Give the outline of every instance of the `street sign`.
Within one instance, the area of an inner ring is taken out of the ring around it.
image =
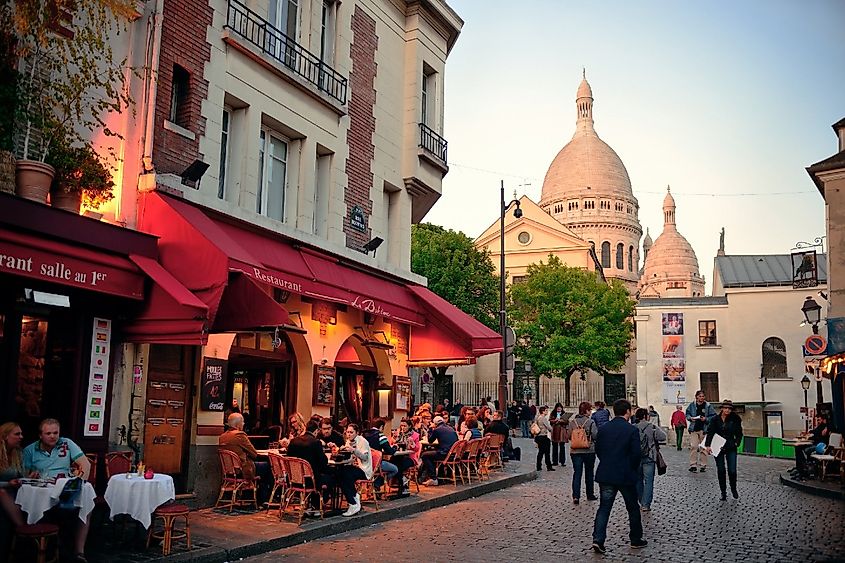
[[[807,351],[810,355],[814,355],[823,354],[827,347],[827,343],[826,339],[822,336],[817,334],[813,334],[808,337],[805,342],[805,347]]]

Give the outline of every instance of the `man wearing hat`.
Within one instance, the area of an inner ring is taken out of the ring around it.
[[[429,444],[437,446],[435,450],[424,452],[421,457],[425,472],[429,479],[422,484],[428,486],[435,486],[438,484],[436,471],[436,462],[445,459],[450,449],[458,439],[456,431],[447,424],[442,416],[435,416],[432,422],[432,428],[429,433]]]
[[[726,469],[725,464],[727,460],[727,477],[729,481],[733,498],[738,500],[737,481],[737,449],[743,437],[742,426],[742,419],[735,413],[732,401],[724,399],[719,407],[719,414],[709,421],[705,443],[706,451],[708,455],[712,454],[711,446],[713,438],[716,434],[725,439],[725,443],[716,459],[717,471],[722,501],[726,501]]]

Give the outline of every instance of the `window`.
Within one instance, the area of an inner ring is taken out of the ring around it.
[[[765,377],[770,379],[775,378],[787,378],[787,363],[786,346],[782,339],[775,337],[769,337],[762,343],[762,370]]]
[[[190,80],[190,75],[185,69],[178,65],[174,65],[173,69],[170,108],[168,119],[171,122],[187,129],[189,125],[188,99]]]
[[[611,263],[610,254],[610,243],[606,241],[601,244],[601,263],[603,268],[609,268]]]
[[[336,17],[335,10],[336,4],[334,0],[322,0],[321,19],[320,54],[320,60],[328,63],[332,63],[334,58],[335,28]]]
[[[434,122],[435,114],[434,110],[435,92],[435,82],[436,72],[430,67],[424,64],[423,67],[421,82],[421,117],[420,122],[429,127],[435,130]]]
[[[514,284],[521,283],[525,281],[527,276],[512,276],[511,283]]]
[[[699,321],[699,346],[717,346],[716,324],[716,320],[708,320],[706,321]]]
[[[231,116],[231,112],[229,108],[224,108],[222,118],[220,149],[220,159],[218,175],[218,198],[224,199],[225,195],[225,190],[227,166],[228,151]]]
[[[269,5],[269,20],[276,28],[284,33],[291,40],[296,41],[297,37],[298,20],[297,16],[298,8],[298,0],[270,0]]]
[[[330,192],[330,185],[332,154],[319,154],[319,147],[316,160],[314,202],[314,209],[312,225],[312,232],[317,235],[326,238],[328,235],[328,215]]]
[[[526,245],[527,244],[531,241],[531,234],[526,231],[522,231],[518,234],[517,238],[520,244]]]
[[[719,385],[718,372],[700,372],[700,387],[705,395],[705,400],[711,403],[715,403],[720,401],[719,396]]]
[[[259,180],[256,211],[261,214],[280,221],[285,221],[285,214],[288,148],[288,143],[279,136],[268,130],[262,129],[260,134],[259,155]]]
[[[628,272],[632,272],[634,268],[633,265],[633,246],[631,245],[628,250]]]
[[[616,249],[616,256],[615,258],[616,268],[620,270],[624,270],[624,246],[622,243],[618,243]]]

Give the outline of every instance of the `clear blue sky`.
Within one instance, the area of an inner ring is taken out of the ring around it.
[[[804,168],[837,152],[836,139],[830,125],[845,116],[845,2],[839,0],[649,1],[548,1],[448,0],[466,22],[446,68],[444,134],[448,142],[450,172],[444,180],[443,196],[424,220],[465,232],[474,238],[498,217],[498,180],[504,179],[509,198],[515,189],[539,201],[543,178],[554,156],[570,139],[575,129],[575,95],[584,66],[593,90],[595,128],[601,138],[616,150],[626,166],[640,205],[639,221],[656,239],[662,230],[661,203],[668,183],[676,200],[679,231],[692,243],[709,286],[720,228],[725,227],[728,254],[788,253],[795,243],[824,235],[824,203]]]

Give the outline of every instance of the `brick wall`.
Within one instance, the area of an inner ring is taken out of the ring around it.
[[[179,174],[196,159],[202,159],[199,149],[199,139],[205,132],[205,118],[201,116],[201,105],[208,93],[208,82],[204,77],[204,66],[210,59],[211,47],[206,40],[208,28],[212,25],[213,11],[207,0],[165,0],[163,7],[163,20],[157,95],[156,99],[153,161],[157,172]],[[184,121],[180,120],[196,137],[192,140],[176,132],[164,129],[164,121],[169,117],[171,98],[173,71],[174,65],[179,65],[190,74],[189,90]]]
[[[348,183],[344,196],[346,207],[343,230],[346,236],[346,247],[359,249],[370,240],[371,229],[368,224],[367,232],[361,232],[352,228],[349,223],[349,213],[355,205],[363,209],[368,220],[372,212],[372,203],[370,196],[373,180],[372,162],[374,158],[375,148],[373,138],[375,127],[374,107],[376,102],[376,93],[374,86],[377,69],[375,56],[378,46],[378,39],[375,20],[357,5],[352,17],[353,40],[350,47],[352,66],[349,79],[351,93],[348,106],[348,113],[350,122],[347,141],[349,150],[349,156],[346,161],[346,171]]]

